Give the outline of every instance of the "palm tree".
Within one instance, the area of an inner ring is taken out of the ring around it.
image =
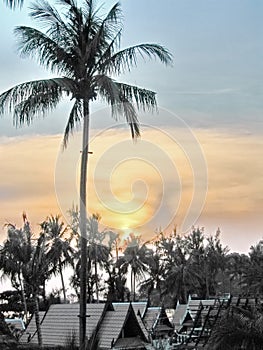
[[[143,280],[140,284],[140,291],[141,293],[146,292],[147,294],[147,298],[150,304],[151,304],[151,296],[153,291],[156,290],[158,294],[157,299],[158,297],[158,301],[159,305],[161,303],[162,287],[164,281],[163,279],[165,272],[165,266],[161,260],[159,255],[158,252],[154,253],[152,252],[149,260],[148,261],[148,267],[147,272],[148,278]]]
[[[20,290],[22,297],[24,308],[25,321],[27,322],[27,316],[28,311],[27,304],[25,289],[25,283],[23,273],[23,266],[27,265],[31,259],[32,249],[31,241],[32,235],[29,223],[26,218],[26,214],[23,214],[24,224],[23,228],[21,229],[16,228],[15,226],[9,223],[8,225],[7,238],[0,250],[0,269],[4,273],[2,274],[10,277],[12,285],[16,289]]]
[[[115,77],[137,65],[137,54],[151,58],[155,57],[165,64],[171,64],[171,54],[163,47],[156,44],[141,44],[118,51],[122,32],[120,3],[116,3],[104,17],[100,17],[93,0],[83,0],[83,6],[78,7],[75,0],[59,0],[59,4],[63,6],[63,11],[59,11],[46,1],[39,2],[32,5],[31,17],[40,22],[42,27],[46,28],[45,32],[29,27],[23,26],[17,27],[15,31],[20,43],[20,51],[23,56],[37,57],[40,64],[54,72],[58,73],[61,77],[22,83],[12,88],[0,95],[0,112],[4,114],[5,110],[14,111],[14,118],[16,125],[30,124],[37,115],[53,110],[65,95],[70,97],[74,102],[66,127],[64,135],[64,146],[66,147],[70,133],[83,120],[83,128],[80,183],[80,218],[81,252],[80,332],[80,348],[84,349],[86,332],[86,261],[87,257],[86,242],[86,184],[89,147],[90,103],[99,97],[111,106],[113,116],[123,115],[130,127],[133,139],[140,134],[136,108],[152,110],[156,107],[155,92],[115,81]]]
[[[101,268],[107,263],[110,253],[110,249],[104,243],[105,238],[109,232],[105,231],[99,232],[99,225],[100,216],[97,214],[93,214],[87,221],[87,233],[88,253],[88,257],[93,264],[94,268],[94,278],[95,282],[96,300],[99,304],[99,285],[98,264]]]
[[[130,275],[131,293],[133,301],[135,301],[136,295],[136,279],[141,279],[139,278],[144,277],[144,273],[147,269],[147,267],[150,262],[152,251],[146,246],[146,242],[142,244],[141,241],[141,237],[131,234],[127,240],[127,246],[124,251],[123,256],[119,258],[117,263],[117,267],[121,267],[124,271],[128,272],[128,268],[130,267]]]
[[[55,275],[58,272],[60,276],[62,287],[64,302],[66,304],[66,292],[64,280],[63,275],[63,268],[68,265],[72,265],[73,249],[70,244],[70,237],[68,233],[68,227],[64,227],[64,223],[60,219],[59,215],[55,216],[52,215],[40,224],[43,232],[46,236],[47,243],[49,246],[48,256],[53,265],[58,267],[58,270],[54,270]]]

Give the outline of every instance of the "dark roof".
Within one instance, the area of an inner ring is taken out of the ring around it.
[[[119,302],[117,303],[113,303],[113,306],[115,310],[117,310],[121,308],[124,310],[128,310],[129,307],[131,303],[131,305],[137,318],[137,320],[144,334],[144,336],[147,340],[149,336],[149,335],[144,323],[142,320],[142,316],[146,314],[145,313],[147,307],[147,303],[145,302]]]
[[[120,338],[115,344],[113,349],[145,349],[145,344],[140,338],[136,337],[132,337],[128,338]]]

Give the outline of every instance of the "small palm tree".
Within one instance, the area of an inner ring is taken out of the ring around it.
[[[143,277],[144,277],[144,273],[147,269],[147,267],[150,262],[152,253],[150,249],[146,246],[146,242],[141,244],[141,237],[131,234],[127,240],[127,246],[124,252],[122,257],[120,257],[117,263],[117,267],[121,267],[127,274],[129,266],[130,268],[130,275],[131,293],[133,301],[135,301],[136,295],[136,281]]]
[[[157,106],[154,92],[124,83],[117,82],[116,77],[136,66],[138,55],[150,58],[158,58],[163,64],[171,64],[171,54],[163,47],[156,44],[141,44],[120,50],[120,40],[122,32],[122,28],[120,4],[116,3],[110,10],[106,16],[100,16],[93,0],[83,0],[83,5],[78,7],[76,0],[59,0],[63,10],[59,11],[44,0],[33,5],[30,16],[39,22],[47,31],[41,31],[34,28],[23,26],[17,27],[15,31],[20,43],[20,51],[22,55],[37,58],[40,64],[59,75],[59,77],[22,83],[12,88],[0,95],[0,114],[6,111],[14,111],[14,118],[16,125],[30,124],[40,113],[44,113],[54,109],[64,96],[69,96],[74,101],[64,133],[64,146],[66,147],[70,133],[83,120],[83,138],[81,158],[80,189],[80,217],[81,251],[80,334],[80,348],[84,349],[86,334],[86,264],[87,257],[86,240],[87,236],[86,227],[86,185],[89,148],[90,103],[99,97],[111,106],[113,116],[123,115],[130,127],[133,139],[140,134],[136,108],[152,110]]]
[[[54,274],[59,273],[61,281],[64,301],[66,304],[66,292],[64,280],[63,275],[63,268],[68,265],[72,265],[72,258],[74,253],[73,249],[70,244],[68,229],[60,219],[58,215],[54,217],[52,215],[40,224],[42,231],[46,236],[47,243],[49,247],[48,253],[48,257],[53,264],[58,269],[54,269]]]
[[[27,314],[28,310],[25,289],[25,283],[23,273],[23,266],[27,265],[31,259],[32,249],[31,241],[32,235],[29,224],[26,218],[25,214],[23,214],[24,222],[24,226],[20,229],[9,223],[7,226],[7,238],[0,250],[0,269],[4,276],[10,277],[11,281],[13,287],[20,290],[23,299],[25,320],[27,323]]]

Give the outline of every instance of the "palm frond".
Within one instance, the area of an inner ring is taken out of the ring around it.
[[[71,110],[66,127],[64,133],[63,144],[63,148],[66,148],[67,146],[70,133],[72,133],[76,126],[80,123],[82,115],[82,105],[81,101],[77,100],[76,100]]]
[[[40,64],[41,65],[49,69],[53,72],[63,73],[69,76],[73,75],[72,74],[72,70],[73,58],[70,52],[68,52],[60,45],[55,41],[45,34],[38,30],[30,27],[25,26],[15,27],[15,35],[17,36],[19,44],[18,45],[18,50],[22,57],[31,57],[35,59],[37,58]]]
[[[127,84],[121,83],[117,83],[121,96],[131,102],[133,101],[135,102],[138,109],[142,109],[141,108],[145,111],[146,109],[150,110],[154,110],[155,109],[157,105],[155,95],[156,97],[156,93],[150,90],[145,89],[135,86]]]
[[[14,112],[14,119],[15,125],[30,124],[33,117],[40,114],[53,109],[57,104],[62,96],[63,92],[67,92],[67,80],[63,78],[59,79],[51,79],[27,82],[18,85],[12,88],[0,95],[0,114],[3,114],[5,111],[10,112]],[[63,81],[65,82],[63,86]]]
[[[137,67],[137,55],[141,56],[143,59],[147,58],[151,59],[153,58],[157,58],[166,65],[172,65],[172,55],[167,49],[160,45],[156,44],[140,44],[125,49],[120,51],[116,53],[110,57],[101,65],[101,69],[102,69],[109,73],[120,74],[126,71],[130,71],[132,67]]]
[[[31,18],[40,22],[42,22],[43,26],[48,28],[50,31],[50,28],[56,28],[61,25],[65,25],[61,18],[59,12],[53,7],[45,0],[41,0],[41,3],[40,1],[36,1],[30,8],[31,9],[30,14]]]

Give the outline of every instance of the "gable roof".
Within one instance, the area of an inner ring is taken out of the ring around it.
[[[175,310],[173,318],[173,324],[176,331],[179,331],[182,327],[183,323],[190,320],[192,318],[188,310],[188,305],[186,304],[180,304],[178,303]]]
[[[136,315],[140,314],[141,318],[143,318],[145,313],[147,309],[147,302],[113,302],[112,304],[114,308],[121,307],[124,305],[128,305],[131,304],[133,308]]]
[[[52,304],[49,309],[44,318],[42,322],[41,327],[43,342],[44,346],[53,345],[65,345],[68,339],[72,337],[76,337],[76,341],[78,345],[79,329],[79,304]],[[87,304],[87,329],[86,327],[87,336],[90,337],[95,329],[103,313],[106,304]],[[32,337],[30,341],[31,344],[37,344],[37,334],[32,332],[32,329],[36,330],[35,324],[32,328],[26,329],[26,333],[31,333]],[[29,325],[31,325],[32,319]]]
[[[130,306],[131,305],[140,327],[142,330],[146,339],[148,339],[149,335],[144,323],[142,320],[142,315],[145,315],[146,310],[147,306],[147,302],[117,302],[119,303],[114,302],[113,305],[114,309],[116,310],[120,309],[127,310]]]
[[[203,312],[204,314],[207,309],[207,312],[209,308],[215,305],[216,301],[216,299],[190,299],[188,302],[188,309],[193,319],[193,321],[196,317],[199,309],[202,308],[203,310],[202,314]]]
[[[95,330],[98,330],[99,345],[101,349],[110,349],[120,337],[138,337],[143,341],[148,342],[148,334],[139,316],[136,315],[134,309],[130,303],[113,308],[112,304],[87,304],[87,337],[90,338]],[[74,336],[77,346],[79,343],[79,304],[52,304],[42,320],[41,328],[43,343],[44,346],[63,346]],[[30,344],[37,344],[37,337],[35,324],[35,320],[32,319],[23,337],[22,343],[28,342],[29,333],[31,333]]]
[[[139,316],[136,315],[133,306],[129,303],[123,303],[123,305],[114,305],[114,311],[109,311],[106,313],[99,330],[99,345],[101,349],[109,349],[121,338],[137,338],[142,340],[140,341],[148,342],[148,335],[141,326],[139,320]]]
[[[161,307],[148,307],[145,315],[143,319],[143,321],[148,331],[158,333],[166,333],[172,330],[173,328],[171,323],[170,322],[165,310],[163,306]]]

